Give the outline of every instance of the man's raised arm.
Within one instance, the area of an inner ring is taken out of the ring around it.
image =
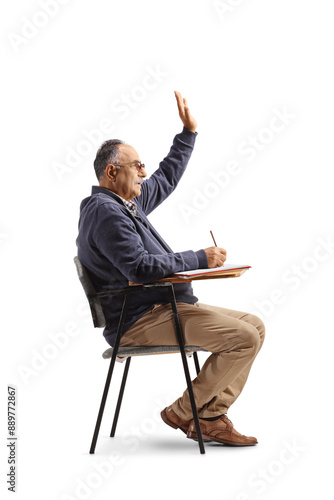
[[[182,132],[176,135],[169,153],[160,164],[158,168],[149,179],[143,182],[140,196],[138,196],[135,200],[142,208],[146,215],[150,213],[170,195],[176,187],[186,168],[195,144],[197,123],[191,114],[186,99],[182,97],[180,93],[175,90],[175,94],[179,115],[184,127]]]

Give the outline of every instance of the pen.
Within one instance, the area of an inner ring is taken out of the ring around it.
[[[217,245],[215,239],[211,230],[210,231],[211,235],[215,245],[217,248]],[[223,265],[224,267],[224,264]]]
[[[215,239],[211,230],[210,231],[211,235],[215,245],[217,248],[217,245]]]

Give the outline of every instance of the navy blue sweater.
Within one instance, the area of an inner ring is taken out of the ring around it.
[[[149,179],[143,181],[141,188],[141,195],[133,199],[137,206],[138,215],[134,216],[124,205],[121,199],[108,189],[97,186],[92,186],[92,195],[82,201],[80,207],[79,232],[77,239],[78,257],[88,271],[97,291],[127,287],[130,281],[137,283],[147,283],[180,271],[208,267],[207,257],[203,249],[195,252],[191,250],[174,253],[150,223],[147,216],[173,192],[184,172],[190,158],[197,134],[183,128],[182,133],[176,135],[169,153]],[[143,315],[151,309],[155,303],[167,303],[167,289],[162,289],[143,292],[131,295],[124,329],[124,333]],[[123,296],[101,299],[107,323],[103,333],[108,343],[113,346],[116,338],[116,333],[123,300]],[[173,285],[177,302],[194,303],[198,300],[193,294],[191,283]]]

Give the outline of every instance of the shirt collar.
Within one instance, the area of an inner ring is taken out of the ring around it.
[[[128,201],[123,198],[117,194],[115,193],[114,193],[123,203],[129,211],[135,215],[137,215],[137,210],[136,205],[132,200]]]
[[[92,186],[92,195],[101,192],[107,194],[113,198],[117,200],[122,202],[127,209],[134,215],[137,216],[137,209],[136,205],[132,200],[128,201],[123,198],[117,194],[106,188],[104,188],[100,186]]]

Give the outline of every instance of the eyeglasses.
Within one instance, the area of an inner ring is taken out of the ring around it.
[[[136,168],[138,172],[139,172],[144,169],[145,169],[145,164],[142,163],[138,161],[136,161],[132,162],[122,163],[114,164],[114,166],[119,167],[126,165],[131,165],[131,166]]]

